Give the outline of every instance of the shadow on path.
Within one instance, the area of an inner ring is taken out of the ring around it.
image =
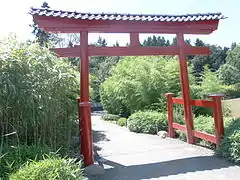
[[[94,130],[92,131],[93,135],[93,142],[96,143],[100,141],[110,141],[106,136],[105,131],[98,131]]]
[[[103,164],[99,162],[100,157],[97,151],[100,151],[102,148],[97,145],[98,142],[103,141],[110,141],[106,136],[105,131],[98,131],[94,130],[92,131],[93,135],[93,147],[94,157],[95,161],[97,161],[99,165],[103,166]]]
[[[103,163],[106,165],[112,166],[114,168],[107,169],[105,173],[100,179],[109,180],[118,180],[122,179],[137,180],[156,178],[173,175],[185,174],[186,173],[200,171],[213,170],[225,168],[232,166],[232,164],[225,161],[226,160],[219,159],[214,156],[201,156],[197,157],[194,157],[174,160],[155,163],[138,165],[129,166],[125,166],[105,159]]]

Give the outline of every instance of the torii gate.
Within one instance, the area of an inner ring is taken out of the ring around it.
[[[89,100],[89,56],[136,56],[159,55],[178,55],[180,67],[180,76],[184,110],[184,115],[186,126],[188,143],[194,143],[193,133],[192,112],[190,92],[188,75],[186,55],[209,55],[210,53],[209,47],[193,47],[185,44],[184,38],[184,34],[209,34],[216,30],[220,19],[224,19],[224,16],[220,13],[197,14],[175,15],[160,15],[138,14],[115,14],[103,13],[97,14],[62,11],[46,9],[32,8],[30,12],[39,28],[40,28],[47,32],[60,33],[80,33],[80,46],[76,46],[72,48],[56,48],[55,51],[59,57],[80,57],[81,61],[80,76],[80,101],[79,106],[81,107],[79,113],[80,132],[81,142],[81,152],[84,158],[85,167],[94,163],[91,121],[91,106]],[[94,47],[88,45],[88,33],[130,33],[130,47]],[[177,40],[177,44],[169,47],[141,47],[139,41],[139,33],[166,34],[176,34]]]

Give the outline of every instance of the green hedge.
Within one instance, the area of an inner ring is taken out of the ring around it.
[[[115,121],[115,122],[119,120],[117,119],[121,118],[117,115],[111,114],[104,114],[101,118],[106,121]]]
[[[140,111],[133,114],[129,117],[127,121],[127,125],[130,131],[138,133],[142,133],[155,134],[159,131],[162,130],[167,130],[167,118],[165,114],[154,111]]]
[[[240,119],[232,119],[232,120],[227,122],[226,124],[225,131],[224,139],[222,141],[218,153],[222,156],[239,165],[240,165]]]
[[[9,179],[12,180],[28,180],[26,179],[33,180],[53,180],[51,179],[58,180],[82,180],[84,179],[82,171],[80,168],[80,164],[73,163],[71,159],[65,159],[57,157],[51,157],[38,162],[34,161],[30,162],[27,162],[25,166],[17,171],[17,172],[11,175]]]
[[[201,115],[195,118],[194,119],[194,126],[195,130],[201,131],[206,133],[213,134],[215,133],[214,121],[213,117],[209,116],[205,116]]]
[[[214,120],[212,116],[207,116],[201,115],[197,117],[196,117],[193,119],[194,123],[194,129],[200,131],[210,134],[215,134]],[[233,120],[231,117],[225,117],[224,119],[224,123],[225,129],[227,128],[229,123]],[[179,139],[186,140],[186,136],[185,133],[178,131],[177,132],[179,136],[181,138]],[[204,141],[203,145],[212,146],[212,143],[208,142],[207,142],[203,140],[199,140],[196,142],[201,144]],[[186,125],[185,124],[185,123],[186,122],[182,121],[183,123],[180,124]]]
[[[229,118],[224,118],[224,132],[225,132],[223,140],[221,141],[220,148],[217,150],[217,154],[228,159],[229,160],[237,164],[240,164],[240,119],[227,117]],[[201,116],[199,117],[194,120],[195,129],[212,134],[214,134],[215,130],[214,126],[214,122],[212,117],[207,117]],[[208,143],[208,145],[210,144],[212,143]],[[206,140],[205,143],[206,145]]]
[[[120,118],[119,120],[118,118],[117,124],[120,126],[127,126],[127,119],[125,118]]]
[[[217,154],[228,159],[233,162],[237,164],[240,164],[240,119],[229,117],[225,117],[224,120],[224,126],[225,134],[223,139],[221,142],[220,147],[217,151]],[[214,134],[215,132],[214,121],[213,117],[201,115],[195,118],[194,119],[194,129],[200,131],[205,132],[210,134]],[[213,143],[198,139],[196,142],[209,147],[214,147]],[[186,140],[186,136],[185,133],[177,131],[178,134],[180,139],[185,140]]]

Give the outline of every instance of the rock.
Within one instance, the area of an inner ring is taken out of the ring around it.
[[[84,171],[85,171],[86,175],[89,176],[95,176],[104,174],[105,171],[103,167],[97,164],[93,164],[88,166],[87,166]]]
[[[161,138],[166,138],[168,135],[169,134],[165,131],[160,131],[156,134]]]

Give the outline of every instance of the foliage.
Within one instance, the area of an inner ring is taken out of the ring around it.
[[[154,111],[140,111],[133,114],[129,117],[127,121],[127,125],[130,131],[138,133],[142,133],[155,134],[159,131],[162,130],[167,130],[167,118],[165,114]]]
[[[179,73],[179,67],[178,62],[174,59],[164,59],[161,57],[126,57],[125,59],[121,60],[113,70],[110,77],[106,79],[104,83],[101,86],[101,101],[105,110],[106,110],[110,113],[119,114],[124,110],[128,114],[134,113],[135,111],[149,109],[157,109],[166,110],[164,93],[168,92],[172,92],[177,94],[180,90]]]
[[[78,33],[68,33],[66,34],[59,34],[55,35],[57,40],[54,44],[55,44],[56,47],[61,48],[67,48],[65,47],[71,48],[75,46],[75,45],[79,45],[80,43],[80,34]],[[72,66],[76,68],[78,70],[80,67],[80,58],[78,57],[69,57],[67,58],[69,62],[70,62]]]
[[[144,41],[142,45],[145,46],[170,46],[170,42],[169,40],[165,40],[165,38],[160,36],[156,37],[154,34],[152,37],[150,36],[146,39]]]
[[[175,36],[172,40],[171,46],[172,45],[176,45],[177,43],[177,38]],[[191,40],[190,39],[186,39],[185,42],[186,44],[191,45]]]
[[[207,66],[214,71],[218,70],[220,66],[226,62],[226,58],[229,48],[225,47],[222,48],[222,47],[214,45],[210,45],[206,44],[202,41],[200,39],[196,39],[195,46],[210,46],[211,53],[210,56],[194,56],[191,58],[189,60],[193,66],[194,72],[196,76],[201,76],[202,71],[203,71],[205,66],[207,65]]]
[[[118,114],[125,110],[129,114],[134,113],[135,111],[148,109],[164,111],[165,109],[165,102],[164,93],[168,92],[172,92],[179,96],[181,95],[179,77],[179,67],[178,62],[174,59],[165,59],[157,57],[152,57],[148,58],[144,57],[128,57],[119,62],[109,78],[101,85],[101,99],[104,107],[109,113]],[[190,71],[189,76],[191,87],[192,99],[206,99],[209,94],[221,93],[225,94],[230,91],[234,87],[225,85],[218,79],[217,74],[211,71],[206,66],[203,72],[201,80],[197,83],[197,79],[191,74],[192,71],[190,66],[189,71]],[[197,115],[202,114],[210,114],[211,110],[204,108],[194,107],[194,111]]]
[[[215,130],[214,125],[214,121],[213,117],[209,116],[205,116],[201,115],[197,117],[194,120],[194,129],[196,129],[196,130],[211,134],[214,134]]]
[[[222,109],[223,117],[234,117],[233,115],[234,111],[233,113],[234,110],[229,104],[224,102],[223,100],[222,103]]]
[[[118,121],[119,118],[121,118],[117,115],[111,114],[104,114],[102,117],[103,120],[108,121]]]
[[[231,89],[232,89],[232,86],[230,86],[224,85],[222,81],[220,80],[219,79],[216,73],[211,71],[209,68],[205,67],[202,75],[202,79],[200,85],[200,90],[199,88],[197,96],[201,98],[206,98],[207,95],[212,94],[224,94]]]
[[[70,159],[65,159],[57,157],[48,157],[43,160],[38,162],[34,161],[28,161],[24,167],[20,169],[15,173],[10,176],[10,180],[24,180],[28,179],[35,180],[53,180],[51,179],[60,180],[64,180],[62,179],[71,180],[82,180],[84,179],[82,171],[80,168],[80,163],[75,163]]]
[[[225,64],[220,68],[219,73],[219,77],[225,82],[223,83],[229,84],[233,84],[240,83],[240,65],[239,60],[240,62],[240,45],[237,45],[234,49],[229,52],[226,58],[226,64]]]
[[[184,110],[182,105],[180,105],[174,104],[173,106],[173,110],[174,122],[178,123],[182,125],[186,124],[185,123],[184,118]]]
[[[215,131],[214,120],[212,116],[205,116],[201,115],[197,117],[194,120],[194,129],[196,130],[210,134],[215,134]],[[225,117],[223,118],[225,130],[229,127],[229,123],[234,119],[230,117]],[[210,146],[213,146],[213,144],[204,140],[199,140],[199,143],[202,144],[212,147]]]
[[[68,147],[71,137],[71,133],[74,133],[73,129],[76,127],[74,121],[72,120],[76,118],[76,99],[78,91],[78,81],[76,80],[77,72],[68,64],[55,56],[47,49],[36,44],[20,43],[15,39],[10,38],[5,41],[2,41],[0,45],[0,129],[1,135],[6,137],[2,140],[6,143],[13,145],[17,143],[28,144],[46,144],[54,150],[58,149],[61,146]],[[14,135],[10,136],[5,135],[15,133]]]
[[[233,86],[224,85],[222,81],[220,80],[219,79],[216,73],[211,71],[208,67],[205,67],[203,72],[201,76],[202,76],[201,80],[197,85],[196,83],[191,85],[191,94],[193,99],[204,99],[208,98],[208,95],[213,94],[226,94],[233,89]],[[197,107],[193,107],[194,112],[196,116],[201,115],[210,115],[212,114],[212,110],[209,108]]]
[[[198,116],[193,119],[194,125],[194,129],[200,131],[211,134],[214,134],[214,121],[213,117],[206,115],[200,115]],[[178,135],[181,140],[186,141],[187,139],[186,134],[183,132],[177,130],[177,133]],[[181,120],[180,118],[177,119],[181,121],[179,122],[175,121],[180,124],[185,125],[184,119]],[[179,117],[184,118],[182,114],[179,115],[181,116]],[[203,142],[201,141],[203,140],[198,140],[199,143]],[[177,116],[180,114],[178,113],[176,115]],[[210,143],[209,143],[207,144],[212,144]],[[175,116],[175,114],[173,115]]]
[[[206,115],[200,115],[196,117],[194,117],[194,129],[200,131],[211,134],[215,134],[214,120],[212,116]],[[225,116],[224,119],[224,125],[225,129],[227,129],[230,123],[233,119],[232,117]],[[185,140],[186,140],[186,136],[185,133],[178,131],[177,132],[177,133],[180,139]],[[205,140],[198,140],[198,143],[203,144],[208,146],[212,146],[212,143],[204,141]],[[185,125],[184,119],[181,120],[183,121],[179,121],[181,122],[174,120],[174,121],[183,125]],[[179,114],[177,113],[173,115],[173,116],[178,118],[176,118],[177,120],[181,119],[176,116],[178,116]],[[183,117],[183,116],[181,113],[180,116],[182,119]]]
[[[119,120],[118,118],[117,124],[120,126],[127,126],[127,118],[120,118]]]
[[[35,161],[43,159],[43,155],[51,153],[50,152],[48,147],[38,146],[33,145],[33,146],[20,145],[15,147],[13,146],[2,147],[0,154],[0,178],[7,179],[9,175],[17,171],[23,164],[29,160],[35,160]]]
[[[219,149],[218,153],[222,156],[239,165],[240,163],[240,119],[233,119],[231,122],[230,120],[228,124],[225,128],[225,133],[224,138],[221,143],[220,149]]]
[[[36,23],[34,21],[33,24],[29,26],[33,28],[32,34],[36,37],[35,38],[36,42],[39,43],[40,46],[48,46],[50,44],[57,44],[60,40],[57,35],[46,32],[38,27]],[[41,7],[42,8],[48,9],[50,8],[47,2],[44,2]]]
[[[109,75],[110,71],[114,65],[115,66],[119,61],[120,59],[120,57],[111,57],[100,56],[96,57],[91,57],[90,64],[91,82],[91,86],[93,89],[93,98],[92,96],[93,101],[99,102],[100,100],[100,95],[99,90],[100,86]],[[96,43],[92,44],[93,46],[102,47],[106,47],[107,45],[107,44],[106,40],[100,37]],[[117,43],[116,46],[118,45]]]
[[[223,65],[222,65],[219,70],[219,77],[224,83],[228,84],[232,85],[230,84],[235,84],[240,82],[239,80],[240,78],[240,70],[233,66],[228,63],[227,63]]]

